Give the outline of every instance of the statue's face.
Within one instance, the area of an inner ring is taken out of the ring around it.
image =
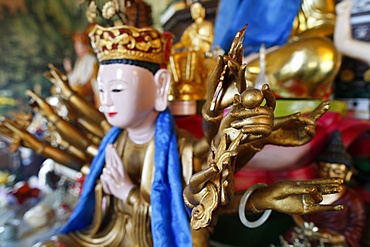
[[[137,66],[122,64],[110,64],[106,65],[100,65],[98,75],[98,84],[99,94],[103,111],[108,121],[112,126],[116,126],[122,128],[139,128],[141,124],[152,111],[153,113],[156,94],[156,88],[153,75],[149,70]]]
[[[194,3],[190,6],[190,10],[191,14],[193,20],[194,18],[194,20],[200,17],[203,18],[205,17],[205,10],[202,5],[203,4],[198,3]]]
[[[90,52],[90,48],[89,45],[79,41],[78,41],[74,43],[74,48],[77,55],[78,56],[82,56]]]
[[[347,167],[343,164],[336,164],[321,162],[319,162],[319,177],[324,178],[340,178],[344,179],[346,176],[348,171]]]

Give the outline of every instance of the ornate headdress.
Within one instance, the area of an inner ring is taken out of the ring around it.
[[[166,57],[166,52],[169,40],[169,37],[152,28],[137,28],[130,26],[125,26],[103,27],[97,24],[90,33],[91,42],[98,59],[101,62],[106,60],[119,59],[127,59],[138,60],[160,64],[166,64],[168,60]]]
[[[151,27],[144,27],[140,28],[129,25],[125,25],[125,18],[123,18],[128,16],[124,12],[127,8],[127,0],[121,5],[116,1],[109,1],[105,3],[101,11],[98,11],[97,4],[93,1],[89,1],[89,4],[86,15],[89,22],[94,22],[99,12],[102,14],[103,19],[111,25],[107,27],[96,24],[92,29],[89,34],[92,46],[100,63],[109,60],[123,59],[143,61],[163,65],[167,64],[168,60],[170,47],[172,39],[172,35],[166,33],[162,33]],[[116,24],[118,19],[119,25]]]

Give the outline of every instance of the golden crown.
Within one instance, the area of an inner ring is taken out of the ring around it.
[[[93,47],[99,61],[103,61],[115,59],[128,59],[137,60],[161,64],[166,64],[167,62],[168,52],[171,39],[170,35],[163,34],[155,29],[150,27],[144,28],[135,28],[137,27],[123,25],[110,27],[103,27],[99,25],[95,25],[89,34],[92,46]]]

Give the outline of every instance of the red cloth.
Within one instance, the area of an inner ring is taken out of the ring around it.
[[[304,180],[316,178],[317,176],[316,164],[312,163],[312,164],[301,167],[296,169],[290,170],[277,171],[259,170],[253,170],[255,171],[250,170],[246,171],[242,170],[236,173],[234,177],[235,179],[234,190],[244,190],[248,189],[252,185],[258,183],[271,184],[278,181],[287,179],[294,180]]]
[[[338,205],[344,205],[344,209],[339,211],[330,211],[310,214],[303,216],[308,222],[312,222],[320,229],[329,229],[338,233],[344,236],[349,246],[354,247],[361,246],[361,241],[365,230],[366,224],[366,213],[364,201],[362,199],[355,191],[348,187],[347,187],[344,193],[337,201],[333,202],[333,204]]]
[[[182,117],[177,116],[174,118],[175,122],[178,127],[186,130],[190,132],[196,136],[198,138],[202,138],[204,135],[202,128],[202,116],[200,115],[195,115],[191,116],[180,116]]]

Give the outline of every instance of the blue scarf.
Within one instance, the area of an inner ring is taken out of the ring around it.
[[[179,158],[176,133],[176,127],[172,116],[168,108],[165,111],[160,113],[156,122],[156,131],[154,139],[155,150],[154,159],[155,168],[154,179],[151,191],[151,204],[152,208],[151,225],[154,246],[192,246],[192,238],[190,230],[189,222],[182,196],[183,185],[182,187],[181,168]],[[95,208],[95,196],[94,192],[95,182],[99,178],[105,163],[105,147],[115,141],[122,129],[113,126],[112,128],[103,139],[100,144],[98,154],[94,159],[91,165],[90,172],[86,178],[81,196],[78,203],[61,233],[67,233],[83,229],[87,227],[91,224]]]
[[[236,33],[246,24],[248,25],[243,43],[245,56],[254,52],[258,52],[262,43],[268,48],[272,46],[285,44],[289,37],[293,26],[293,22],[299,11],[301,4],[301,0],[251,0],[220,0],[217,17],[215,23],[215,34],[213,46],[218,45],[227,52],[229,50]]]

